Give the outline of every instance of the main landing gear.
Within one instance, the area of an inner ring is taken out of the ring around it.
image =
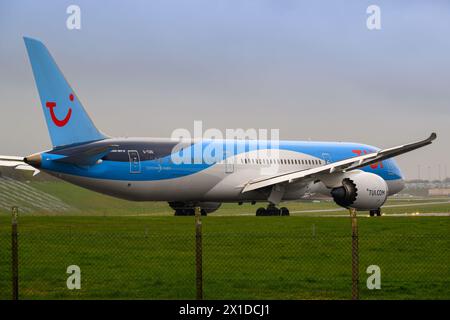
[[[288,208],[284,207],[278,208],[274,206],[276,205],[270,204],[269,204],[267,208],[264,208],[262,207],[256,210],[256,216],[289,216],[290,214]]]
[[[195,210],[194,208],[192,208],[187,209],[176,209],[174,215],[177,216],[194,216],[195,214]],[[203,216],[207,216],[207,214],[205,210],[203,209],[201,209],[201,215]]]
[[[381,216],[381,208],[377,208],[379,209],[370,210],[369,213],[369,214],[371,217],[376,216]]]

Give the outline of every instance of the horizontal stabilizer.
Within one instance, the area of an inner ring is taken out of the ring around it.
[[[13,156],[1,156],[0,154],[0,167],[11,167],[17,170],[22,170],[33,171],[33,176],[37,175],[37,174],[41,171],[25,163],[23,157]]]
[[[116,145],[106,145],[108,146],[93,147],[85,151],[64,157],[53,160],[53,161],[72,164],[82,166],[91,166],[96,164],[98,160],[99,160],[108,154],[118,146]]]

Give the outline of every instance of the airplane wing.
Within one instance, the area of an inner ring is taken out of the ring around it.
[[[98,160],[102,158],[112,151],[118,145],[107,145],[105,146],[93,147],[84,151],[71,155],[60,158],[53,160],[53,161],[73,164],[83,166],[87,166],[96,164]]]
[[[422,147],[431,144],[437,137],[436,133],[432,133],[427,139],[420,141],[408,144],[386,149],[371,153],[353,157],[332,163],[327,164],[319,167],[303,170],[289,172],[273,176],[256,179],[248,182],[243,188],[242,193],[243,193],[266,187],[284,183],[290,183],[297,182],[301,179],[305,178],[309,178],[319,174],[339,172],[345,172],[361,168],[371,164],[379,162]]]
[[[33,176],[37,175],[37,174],[41,171],[29,165],[24,162],[24,157],[14,156],[4,156],[0,155],[0,167],[11,167],[17,170],[22,170],[33,171]]]

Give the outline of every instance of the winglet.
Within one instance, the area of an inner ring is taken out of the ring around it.
[[[428,139],[430,142],[436,139],[437,138],[437,134],[434,132],[433,132]]]

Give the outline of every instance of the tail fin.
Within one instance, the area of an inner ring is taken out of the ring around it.
[[[81,103],[59,69],[48,50],[43,43],[35,39],[24,37],[24,39],[39,94],[49,133],[52,143],[54,147],[104,139],[107,137],[97,129],[83,107]]]

